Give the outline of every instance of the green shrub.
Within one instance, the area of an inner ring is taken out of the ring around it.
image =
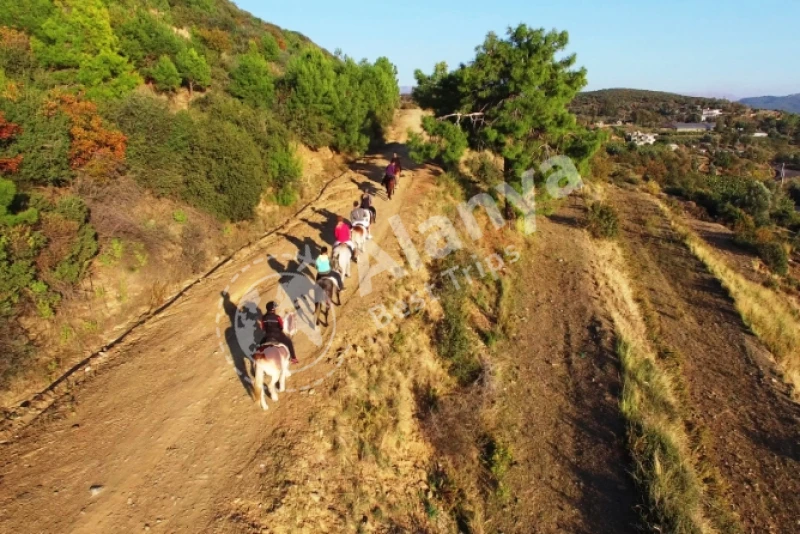
[[[108,115],[128,139],[127,154],[127,161],[129,172],[138,183],[159,195],[181,197],[185,188],[184,174],[187,170],[187,161],[190,157],[190,144],[196,125],[190,114],[184,111],[174,114],[170,112],[167,103],[155,97],[134,93],[109,108]]]
[[[142,68],[153,64],[161,57],[175,58],[185,46],[181,38],[174,33],[171,28],[148,11],[137,9],[134,17],[128,10],[122,10],[114,16],[112,23],[119,38],[121,51],[127,57],[138,67]]]
[[[589,231],[594,237],[599,238],[611,239],[616,238],[619,232],[619,221],[618,216],[615,210],[611,205],[601,202],[594,202],[589,207],[587,226]]]
[[[410,156],[415,162],[420,163],[427,161],[434,161],[441,162],[446,169],[456,169],[468,145],[467,134],[458,125],[448,121],[441,121],[429,116],[423,118],[422,124],[426,137],[413,132],[410,133],[408,143],[410,151]]]
[[[271,107],[273,103],[275,94],[274,81],[267,61],[252,48],[249,53],[240,57],[237,66],[230,74],[231,83],[229,87],[229,92],[246,103],[254,107]]]
[[[278,43],[274,36],[270,33],[266,33],[261,37],[260,48],[261,53],[267,61],[274,62],[279,59],[281,51]]]
[[[162,56],[150,71],[150,75],[156,87],[160,91],[175,91],[181,84],[181,77],[173,62],[166,56]]]
[[[784,276],[788,274],[788,256],[784,247],[780,242],[772,241],[773,242],[762,243],[757,245],[757,251],[759,256],[770,269],[775,273],[779,275]]]
[[[177,210],[173,212],[173,220],[179,224],[183,224],[187,222],[188,221],[188,217],[184,211],[182,210]]]
[[[263,164],[258,147],[250,136],[230,122],[209,118],[199,121],[198,127],[191,139],[191,157],[187,163],[186,184],[184,196],[187,201],[223,219],[235,221],[245,220],[252,217],[266,184],[262,173]]]
[[[71,145],[70,130],[71,126],[69,118],[59,111],[53,113],[45,114],[43,96],[33,90],[23,92],[22,98],[15,102],[0,98],[0,109],[5,115],[8,121],[18,124],[22,130],[9,146],[7,155],[22,154],[23,160],[19,170],[14,175],[14,181],[23,186],[65,185],[73,179],[74,173],[69,164],[69,153]],[[0,146],[0,157],[6,155]]]

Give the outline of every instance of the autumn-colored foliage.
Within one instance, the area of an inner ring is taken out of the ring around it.
[[[208,29],[196,28],[194,31],[203,41],[209,48],[218,52],[230,52],[232,48],[232,43],[229,33],[216,28]]]
[[[23,51],[27,51],[30,46],[30,41],[28,36],[23,32],[7,27],[0,27],[0,46],[7,49],[11,48]]]
[[[97,114],[97,106],[92,102],[84,100],[74,95],[62,94],[57,96],[57,100],[49,102],[48,107],[52,112],[60,108],[72,121],[70,132],[72,143],[69,155],[71,168],[76,169],[83,169],[89,171],[95,177],[106,177],[117,170],[125,161],[127,137],[117,130],[109,130],[104,127],[102,118]]]
[[[0,111],[0,142],[9,140],[23,132],[22,129],[16,124],[7,121],[3,113]],[[10,158],[0,158],[0,174],[13,174],[18,170],[23,160],[23,155],[18,155]]]
[[[0,113],[0,141],[4,141],[16,136],[20,134],[22,130],[18,125],[7,121],[4,115],[1,111]]]

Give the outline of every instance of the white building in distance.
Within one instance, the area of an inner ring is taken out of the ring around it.
[[[627,134],[626,138],[630,142],[632,142],[638,146],[647,145],[651,145],[655,143],[658,136],[658,134],[652,133],[645,133],[638,131],[631,133]]]
[[[705,122],[709,119],[718,117],[722,115],[722,110],[718,109],[704,108],[701,113],[701,121]]]

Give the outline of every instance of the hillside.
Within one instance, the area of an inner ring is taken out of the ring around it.
[[[694,122],[699,121],[699,113],[702,108],[717,108],[725,110],[732,110],[740,106],[725,100],[701,97],[692,97],[666,92],[622,88],[580,92],[569,107],[577,115],[590,119],[611,119],[624,121],[632,121],[638,124],[645,123],[657,124],[670,121],[679,121]]]
[[[767,96],[743,98],[739,102],[756,109],[760,109],[786,111],[800,114],[800,93],[780,97],[778,96]]]
[[[116,332],[158,307],[203,271],[290,216],[297,204],[317,197],[322,183],[338,172],[342,159],[362,155],[371,145],[378,144],[400,101],[394,66],[384,57],[372,63],[327,53],[302,35],[259,20],[226,0],[37,0],[0,0],[0,353],[0,404],[54,377],[88,352],[114,338]]]

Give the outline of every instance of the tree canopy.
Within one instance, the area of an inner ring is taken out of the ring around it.
[[[471,146],[480,149],[488,149],[503,158],[505,176],[509,179],[517,178],[535,163],[557,153],[582,155],[589,143],[590,134],[581,130],[567,106],[586,83],[586,70],[575,68],[575,54],[563,55],[568,43],[568,33],[531,28],[523,24],[509,29],[504,39],[491,32],[476,50],[476,56],[471,62],[449,72],[445,63],[438,63],[430,76],[416,70],[417,86],[412,95],[422,107],[433,109],[438,119],[456,123],[466,132]]]

